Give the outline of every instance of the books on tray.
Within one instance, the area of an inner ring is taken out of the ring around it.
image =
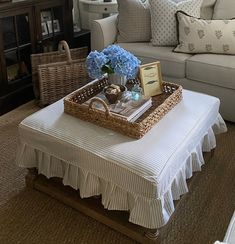
[[[109,104],[103,92],[102,92],[95,96],[101,99],[107,104],[112,115],[122,117],[122,118],[127,120],[128,121],[133,122],[136,120],[152,106],[152,101],[151,97],[149,98],[143,98],[137,101],[131,100],[125,101],[127,102],[118,101],[117,103],[113,104]],[[94,102],[93,104],[93,108],[103,111],[105,111],[105,110],[102,104],[98,102]],[[92,98],[90,99],[83,104],[88,107]]]

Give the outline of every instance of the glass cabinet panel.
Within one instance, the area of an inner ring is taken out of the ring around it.
[[[12,83],[14,81],[18,79],[20,79],[28,75],[29,75],[31,67],[30,62],[30,55],[31,50],[30,46],[19,49],[18,49],[11,51],[5,53],[6,70],[7,74],[7,79],[8,83]]]
[[[28,45],[24,47],[19,49],[19,56],[20,70],[20,74],[21,78],[23,75],[23,77],[28,75],[31,74],[31,61],[30,56],[32,52],[31,49],[31,45]]]
[[[17,44],[16,39],[16,33],[14,21],[14,17],[5,17],[7,18],[3,18],[2,22],[3,30],[3,35],[4,49],[8,49],[16,47]]]
[[[6,64],[7,78],[8,82],[12,82],[14,80],[18,79],[19,75],[19,67],[17,51],[16,50],[14,51],[10,51],[12,52],[5,53],[5,60]]]
[[[20,15],[3,18],[3,25],[2,23],[3,29],[3,36],[4,48],[5,50],[10,49],[26,44],[30,43],[30,32],[28,15],[24,14]]]
[[[63,20],[63,13],[62,8],[58,7],[54,7],[56,8],[53,8],[54,18],[54,29],[56,33],[56,31],[58,32],[62,32],[64,31]],[[58,23],[59,25],[59,26],[57,25]]]
[[[28,15],[17,15],[16,17],[17,29],[19,41],[19,45],[23,45],[29,43],[30,43],[30,32],[29,23],[29,19]]]
[[[10,84],[16,80],[20,79],[24,77],[30,73],[31,66],[30,61],[30,54],[32,53],[31,46],[31,40],[29,22],[29,18],[28,14],[20,14],[18,15],[2,18],[2,25],[3,33],[2,31],[4,54],[5,72],[4,76],[6,80],[6,83]]]

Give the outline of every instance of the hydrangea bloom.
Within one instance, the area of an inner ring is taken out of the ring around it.
[[[136,77],[138,70],[138,69],[140,62],[134,55],[120,47],[121,46],[114,45],[110,45],[101,52],[97,52],[97,51],[92,52],[88,55],[86,65],[87,65],[88,73],[89,74],[91,78],[101,78],[103,73],[114,73],[122,76],[126,76],[128,80],[129,79],[132,79]]]
[[[108,61],[107,57],[101,52],[93,51],[95,52],[90,52],[86,60],[86,65],[88,72],[89,76],[92,78],[101,78],[103,74],[102,69],[102,68]]]

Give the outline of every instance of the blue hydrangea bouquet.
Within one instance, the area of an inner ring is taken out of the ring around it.
[[[137,59],[134,55],[117,45],[109,45],[109,46],[104,49],[104,50],[100,52],[96,51],[93,51],[87,56],[86,63],[87,70],[90,77],[95,79],[97,78],[99,79],[103,77],[105,73],[110,74],[115,74],[120,76],[124,76],[128,79],[133,79],[136,77],[140,63],[141,63],[139,59]]]

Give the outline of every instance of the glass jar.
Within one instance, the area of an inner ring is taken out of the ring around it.
[[[141,99],[142,97],[142,88],[138,85],[140,84],[135,84],[132,89],[131,91],[132,95],[132,100],[137,101]]]

